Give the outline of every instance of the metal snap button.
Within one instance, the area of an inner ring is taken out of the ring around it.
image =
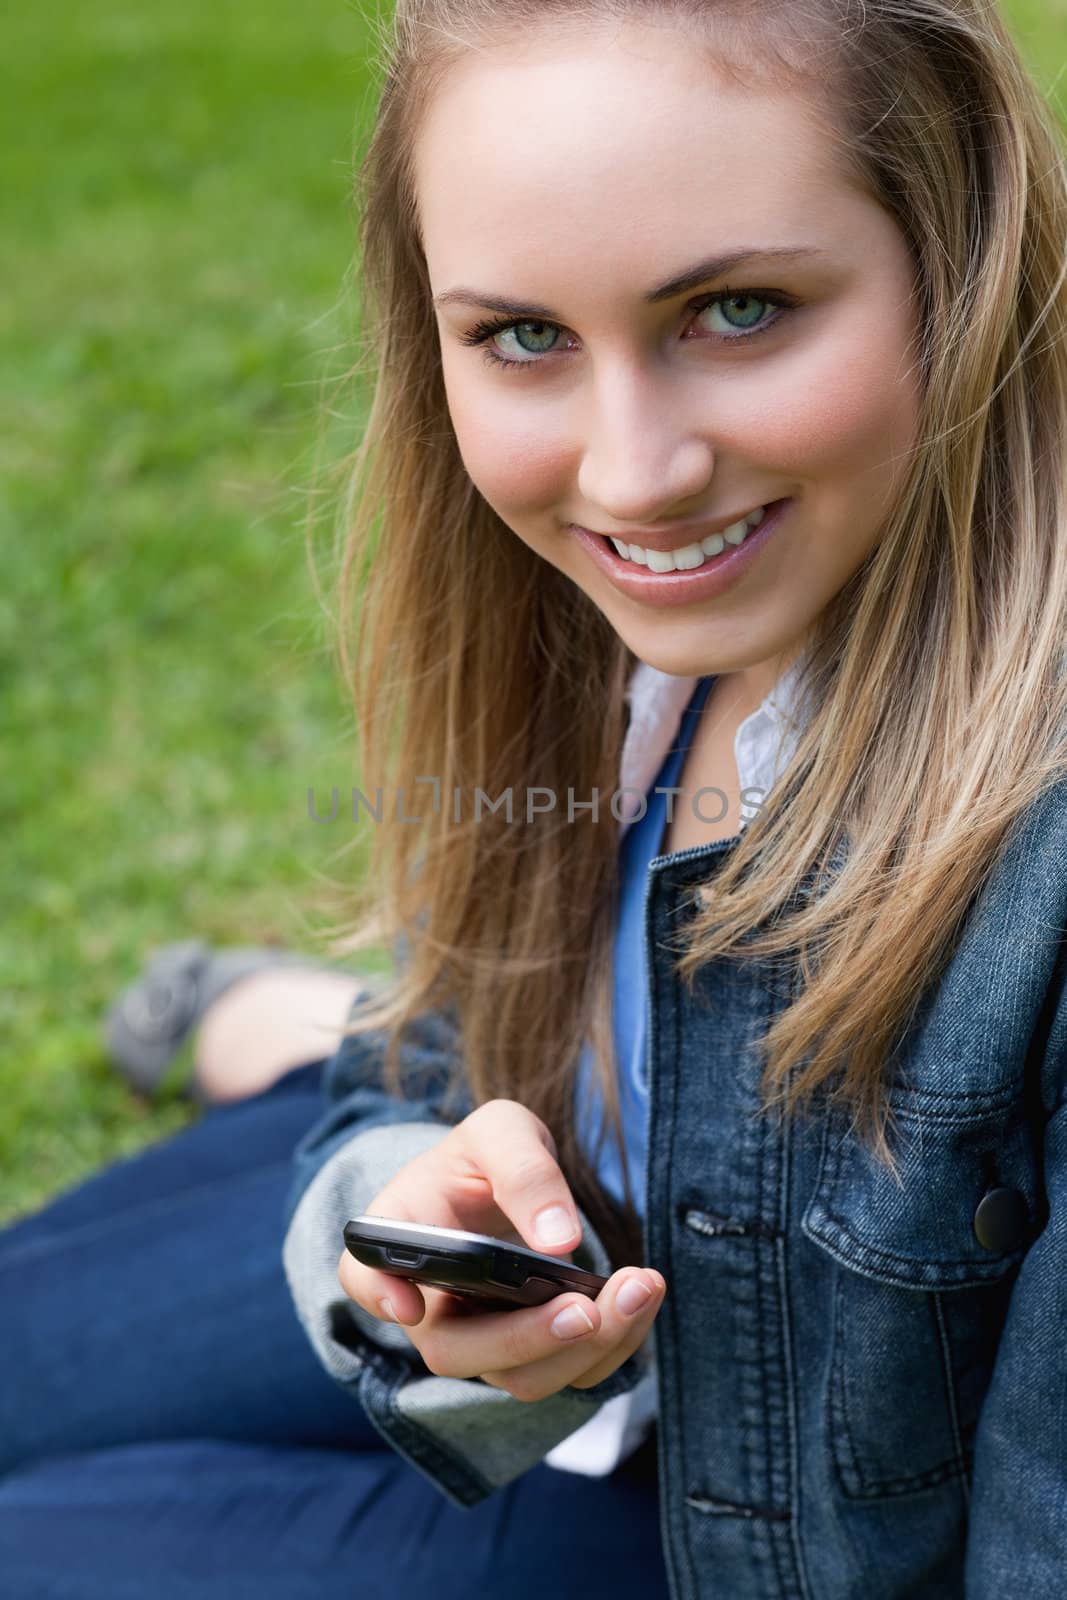
[[[974,1233],[981,1245],[988,1250],[1004,1253],[1014,1250],[1025,1242],[1029,1226],[1029,1210],[1024,1196],[1017,1188],[1001,1187],[989,1191],[978,1205],[974,1219]]]

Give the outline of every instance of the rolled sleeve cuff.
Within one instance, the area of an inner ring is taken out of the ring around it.
[[[567,1388],[541,1401],[524,1402],[479,1380],[429,1375],[403,1327],[374,1318],[345,1294],[336,1275],[346,1221],[362,1212],[402,1166],[439,1142],[450,1130],[440,1123],[407,1121],[373,1127],[353,1136],[322,1165],[299,1199],[283,1243],[283,1264],[296,1313],[324,1370],[359,1403],[385,1440],[458,1506],[471,1507],[545,1458],[550,1450],[585,1424],[604,1402],[631,1390],[650,1369],[650,1346],[639,1350],[602,1382],[586,1390]],[[612,1271],[606,1252],[585,1216],[579,1211],[583,1237],[573,1256],[577,1265],[606,1276]]]

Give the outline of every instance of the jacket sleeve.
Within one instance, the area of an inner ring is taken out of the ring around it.
[[[360,1403],[381,1435],[458,1507],[471,1507],[543,1459],[552,1448],[585,1424],[606,1400],[630,1391],[651,1368],[651,1340],[601,1383],[585,1390],[569,1388],[538,1402],[522,1402],[478,1379],[458,1379],[431,1375],[402,1327],[373,1318],[345,1294],[336,1275],[345,1221],[363,1211],[399,1168],[439,1141],[473,1106],[469,1097],[445,1110],[445,1094],[459,1038],[453,1015],[433,1011],[407,1030],[400,1050],[402,1098],[388,1095],[382,1083],[386,1040],[374,1033],[344,1039],[324,1070],[325,1111],[294,1150],[294,1176],[286,1202],[283,1265],[297,1315],[322,1366],[350,1398]],[[582,1213],[583,1239],[573,1254],[577,1264],[607,1276],[612,1271],[607,1253]]]
[[[1048,1112],[1043,1135],[1044,1184],[1048,1209],[1047,1221],[1023,1258],[1001,1334],[992,1380],[984,1401],[977,1429],[965,1572],[965,1600],[994,1600],[1011,1593],[1046,1600],[1063,1594],[1067,1578],[1067,1276],[1067,987],[1064,983],[1049,1037],[1040,1099]]]

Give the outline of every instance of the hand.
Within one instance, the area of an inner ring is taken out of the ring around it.
[[[665,1295],[666,1283],[656,1270],[625,1267],[613,1274],[596,1299],[568,1290],[543,1305],[500,1312],[471,1311],[471,1301],[365,1266],[344,1249],[336,1273],[344,1292],[372,1316],[400,1323],[430,1371],[439,1376],[477,1377],[523,1401],[541,1400],[568,1386],[587,1389],[609,1376],[643,1344]],[[482,1105],[450,1130],[440,1143],[405,1165],[365,1208],[369,1214],[483,1233],[567,1260],[581,1239],[576,1207],[558,1163],[555,1143],[545,1123],[517,1102],[500,1098]],[[650,1291],[638,1306],[628,1305],[637,1287]]]

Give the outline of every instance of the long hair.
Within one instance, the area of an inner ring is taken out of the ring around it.
[[[540,786],[581,799],[615,792],[634,656],[587,597],[514,535],[468,479],[451,427],[413,185],[413,144],[436,86],[454,61],[534,30],[642,19],[684,30],[706,47],[709,68],[745,86],[776,84],[809,92],[848,176],[892,216],[910,245],[921,312],[920,431],[876,547],[816,622],[799,689],[810,716],[786,770],[704,894],[675,969],[690,987],[701,966],[744,945],[746,958],[794,952],[802,982],[766,1032],[762,1103],[789,1114],[821,1088],[849,1106],[859,1135],[892,1170],[884,1064],[896,1036],[949,957],[968,908],[1004,850],[1015,819],[1067,772],[1065,638],[1067,579],[1067,171],[1062,134],[993,5],[972,0],[582,0],[401,0],[378,34],[383,88],[357,180],[361,353],[353,373],[373,386],[334,544],[339,664],[354,697],[360,773],[424,820],[375,828],[374,854],[334,949],[404,944],[408,956],[374,1003],[361,1007],[348,1032],[385,1031],[388,1084],[397,1090],[402,1032],[417,1015],[448,1002],[460,1024],[457,1068],[475,1104],[501,1095],[522,1102],[548,1127],[572,1189],[618,1264],[639,1259],[640,1233],[629,1182],[621,1209],[600,1189],[576,1133],[573,1095],[580,1047],[590,1039],[610,1134],[622,1147],[610,1011],[611,955],[618,901],[618,828],[610,816],[468,814],[476,788],[492,799]],[[795,900],[801,884],[830,877],[827,892]],[[839,873],[823,868],[846,841]]]

